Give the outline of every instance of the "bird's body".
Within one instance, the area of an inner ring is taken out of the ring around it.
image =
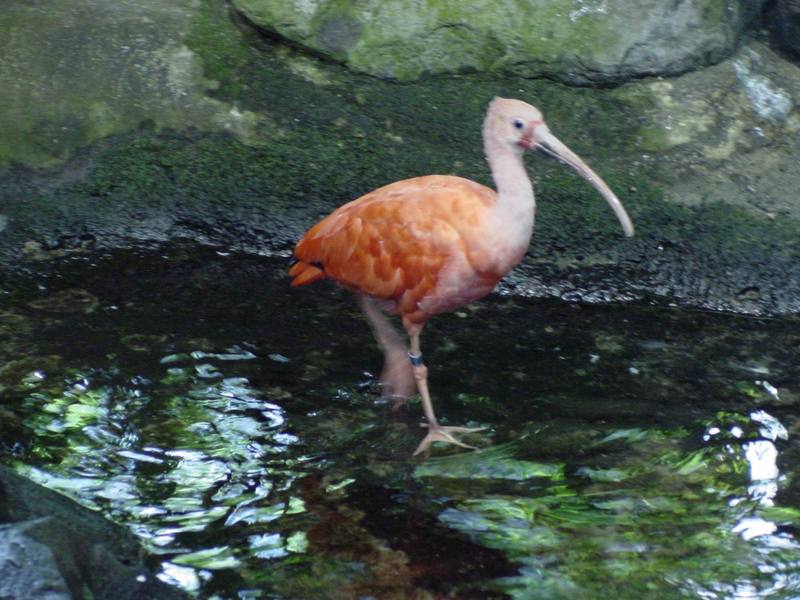
[[[422,362],[419,337],[425,322],[436,314],[452,310],[485,296],[525,255],[533,230],[535,207],[533,190],[521,159],[525,149],[540,149],[572,166],[604,196],[616,213],[628,235],[634,233],[630,220],[615,195],[593,171],[550,133],[538,110],[522,101],[496,98],[490,105],[483,127],[484,149],[498,191],[463,178],[445,175],[432,175],[403,180],[382,187],[344,205],[312,227],[295,246],[296,261],[289,271],[295,287],[327,277],[358,293],[376,337],[385,352],[385,367],[381,378],[389,393],[405,397],[416,387],[421,395],[429,431],[416,453],[426,449],[435,440],[466,446],[450,434],[477,430],[438,425],[427,386],[427,369]],[[407,358],[404,343],[375,305],[400,315],[412,344]]]
[[[346,287],[376,299],[386,309],[401,315],[408,321],[421,324],[434,315],[452,310],[487,295],[511,268],[519,262],[527,249],[532,231],[534,210],[533,202],[517,211],[499,205],[496,191],[461,177],[432,175],[404,180],[387,185],[341,207],[309,230],[296,247],[295,254],[298,259],[291,272],[298,284],[308,283],[324,276],[330,277]]]

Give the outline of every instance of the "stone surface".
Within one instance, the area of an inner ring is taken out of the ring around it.
[[[527,77],[545,76],[578,84],[620,82],[634,77],[675,74],[722,59],[733,51],[743,30],[761,3],[735,0],[692,0],[680,2],[653,0],[487,0],[465,3],[454,0],[407,0],[388,2],[373,0],[329,2],[317,0],[233,0],[236,7],[258,26],[315,52],[345,63],[350,68],[380,77],[409,81],[424,75],[470,71],[499,71]]]
[[[0,166],[9,161],[32,165],[45,165],[63,161],[73,150],[110,135],[132,130],[144,125],[157,128],[228,129],[245,135],[250,125],[248,115],[235,111],[231,105],[213,99],[206,94],[215,85],[204,77],[202,61],[186,44],[185,39],[191,32],[199,4],[190,0],[163,1],[159,0],[122,0],[111,3],[95,0],[65,0],[56,6],[45,0],[8,0],[0,13],[0,129]]]
[[[189,598],[184,592],[163,583],[144,567],[138,540],[127,530],[106,520],[102,515],[80,506],[68,498],[34,483],[0,463],[0,522],[12,521],[0,526],[0,598],[18,600],[58,600],[69,597],[114,600],[131,600],[149,598],[176,600]],[[25,592],[25,585],[33,585]]]
[[[52,551],[46,546],[29,537],[25,531],[30,523],[0,525],[0,598],[7,600],[69,600],[71,596],[68,588],[59,570]]]
[[[693,206],[718,202],[742,207],[756,215],[770,219],[787,218],[800,222],[800,205],[793,190],[800,189],[800,163],[795,159],[800,151],[800,67],[784,60],[763,44],[751,41],[732,58],[718,65],[670,80],[655,80],[621,88],[614,92],[621,97],[638,98],[641,104],[639,143],[645,152],[652,152],[658,168],[655,172],[664,185],[668,199]]]
[[[531,155],[527,160],[539,203],[534,241],[524,263],[509,279],[506,292],[596,302],[653,299],[699,307],[760,314],[800,312],[800,227],[798,199],[798,68],[759,43],[750,43],[717,65],[670,79],[642,79],[614,89],[574,88],[543,80],[480,75],[444,76],[401,85],[360,74],[264,39],[234,20],[216,0],[200,0],[186,41],[204,70],[214,101],[251,116],[261,143],[223,129],[142,128],[118,134],[82,149],[60,166],[36,171],[17,166],[0,171],[0,212],[6,219],[0,238],[0,267],[6,287],[12,273],[33,280],[52,258],[78,256],[109,248],[135,248],[184,239],[237,251],[287,255],[303,230],[334,207],[388,182],[425,173],[452,173],[491,184],[480,144],[480,125],[487,104],[495,94],[523,98],[541,107],[553,131],[585,159],[616,190],[632,214],[638,236],[624,241],[613,217],[593,189],[562,166]]]

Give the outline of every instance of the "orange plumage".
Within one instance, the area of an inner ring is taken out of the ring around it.
[[[382,301],[385,306],[414,322],[423,322],[433,315],[474,299],[475,293],[487,294],[504,274],[485,268],[487,262],[478,252],[470,252],[484,213],[495,202],[496,192],[484,186],[455,176],[431,175],[396,182],[373,191],[341,207],[310,229],[296,245],[295,254],[298,260],[289,271],[293,286],[305,285],[327,276],[346,287]],[[436,291],[442,271],[455,252],[466,257],[476,277],[474,293],[465,290],[450,299],[437,298]]]

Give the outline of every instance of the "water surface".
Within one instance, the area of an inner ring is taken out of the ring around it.
[[[381,400],[374,374],[380,371],[380,355],[349,294],[325,283],[290,291],[283,261],[175,246],[156,252],[74,255],[43,263],[41,272],[0,283],[0,448],[3,460],[28,476],[130,527],[141,539],[160,578],[205,597],[232,598],[790,598],[800,597],[800,497],[796,410],[800,395],[800,322],[796,319],[768,320],[645,306],[593,306],[496,296],[430,322],[422,338],[435,404],[444,422],[488,427],[468,439],[480,452],[437,446],[425,461],[410,456],[423,434],[418,401],[397,412]]]

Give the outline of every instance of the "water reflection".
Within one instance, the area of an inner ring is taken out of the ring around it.
[[[525,565],[518,576],[506,579],[506,590],[513,598],[632,597],[652,589],[653,581],[662,580],[699,598],[769,597],[779,589],[800,593],[797,576],[800,560],[797,541],[759,510],[773,506],[778,487],[777,449],[771,440],[726,441],[721,448],[714,439],[726,430],[732,440],[768,432],[786,432],[777,420],[762,411],[752,414],[748,425],[742,415],[721,414],[721,425],[707,427],[704,438],[710,445],[690,453],[679,449],[691,433],[662,430],[617,430],[596,442],[614,454],[613,467],[581,466],[573,470],[578,480],[552,468],[534,495],[492,495],[467,499],[440,514],[442,521],[487,545],[504,550]],[[751,476],[746,496],[739,496],[724,509],[720,501],[744,486],[735,481],[745,463]],[[494,476],[504,478],[506,470],[503,456]],[[455,470],[444,466],[439,477],[449,477]],[[424,475],[436,476],[428,465]],[[729,534],[719,528],[726,522]],[[590,479],[588,486],[579,479]]]
[[[196,593],[200,590],[202,584],[202,580],[207,580],[212,576],[210,572],[206,571],[199,571],[193,568],[181,566],[165,561],[162,565],[162,572],[157,576],[163,581],[167,583],[179,586],[189,592]]]
[[[453,422],[481,421],[491,428],[474,439],[480,453],[439,449],[423,463],[409,457],[419,438],[419,406],[397,414],[377,399],[369,369],[377,370],[367,330],[355,327],[350,303],[330,289],[323,304],[289,292],[280,276],[253,278],[250,266],[237,281],[230,261],[213,271],[240,286],[263,286],[232,296],[216,275],[203,280],[198,262],[174,265],[186,290],[176,285],[174,304],[164,303],[157,264],[144,261],[125,286],[131,302],[120,302],[106,272],[80,279],[89,292],[53,293],[60,300],[94,298],[94,311],[79,323],[51,310],[47,321],[26,321],[25,315],[48,305],[26,297],[0,314],[14,314],[20,338],[9,341],[13,359],[0,368],[0,390],[13,395],[16,427],[2,439],[3,447],[15,447],[17,469],[129,526],[160,564],[159,578],[203,596],[327,599],[335,589],[341,599],[380,598],[785,598],[800,597],[800,515],[794,491],[797,423],[789,409],[800,372],[791,350],[800,340],[798,325],[632,307],[607,308],[493,299],[492,320],[479,307],[435,324],[441,344],[429,360],[455,366],[435,383],[439,401]],[[765,349],[764,337],[786,339]],[[37,349],[28,357],[17,357],[24,347]],[[47,287],[29,292],[39,301]],[[202,264],[235,259],[220,255]]]
[[[236,551],[230,544],[199,548],[193,537],[217,526],[247,528],[251,532],[282,518],[305,512],[302,500],[284,495],[297,474],[286,468],[284,459],[275,471],[270,470],[269,456],[285,457],[288,447],[298,442],[298,436],[283,429],[287,420],[281,405],[266,401],[245,377],[226,377],[217,362],[249,361],[257,357],[252,352],[235,347],[222,352],[197,351],[163,356],[165,390],[155,393],[149,378],[132,378],[143,387],[121,387],[110,384],[115,373],[78,374],[69,381],[62,392],[49,396],[34,392],[28,402],[39,404],[31,419],[37,430],[47,437],[57,433],[66,444],[60,455],[60,476],[41,469],[25,468],[27,475],[38,482],[78,497],[83,503],[107,511],[116,520],[129,523],[151,551],[172,556],[162,566],[161,578],[196,592],[210,576],[209,572],[236,568],[242,563],[236,554],[246,548],[254,559],[276,559],[306,551],[305,532],[249,534]],[[152,421],[154,407],[161,418]]]

